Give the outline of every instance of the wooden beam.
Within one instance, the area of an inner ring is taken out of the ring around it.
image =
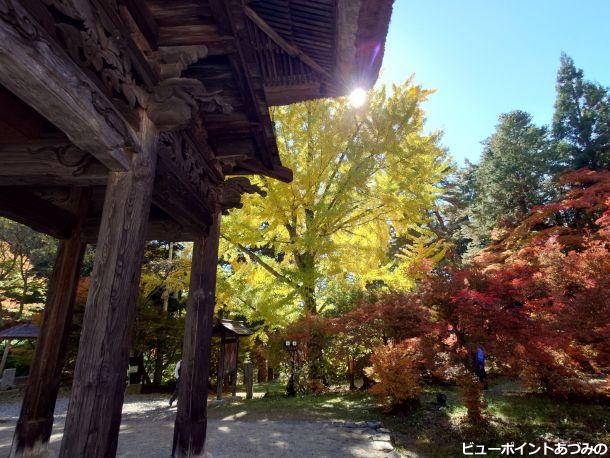
[[[158,46],[159,28],[154,18],[150,12],[144,0],[120,0],[127,8],[132,18],[142,34],[146,39],[151,49],[156,50]]]
[[[230,172],[227,172],[227,175],[248,175],[257,174],[270,177],[288,183],[293,180],[293,174],[292,170],[286,167],[276,165],[272,172],[262,167],[256,161],[246,161],[239,161]]]
[[[36,138],[40,136],[46,120],[43,118],[34,110],[5,88],[0,85],[0,121],[27,138]]]
[[[207,238],[199,237],[194,244],[184,334],[178,404],[174,433],[173,456],[182,458],[200,456],[204,454],[207,425],[207,404],[208,384],[216,287],[216,276],[218,257],[220,214],[216,213]]]
[[[235,43],[233,37],[220,37],[220,38],[205,41],[204,43],[208,49],[208,55],[211,56],[231,54],[236,52],[236,48]]]
[[[60,241],[49,285],[42,322],[20,412],[20,416],[16,426],[11,453],[13,457],[36,456],[47,456],[47,447],[52,429],[55,405],[60,383],[61,373],[65,359],[65,351],[71,326],[77,286],[80,275],[86,244],[83,240],[80,228],[87,210],[89,193],[83,189],[80,194],[79,204],[76,210],[79,226],[70,239]]]
[[[89,0],[93,5],[94,11],[102,17],[107,16],[101,21],[107,23],[111,22],[114,27],[114,33],[117,33],[122,47],[124,51],[129,57],[129,61],[146,88],[151,89],[159,82],[159,78],[150,66],[142,52],[132,38],[131,33],[128,26],[121,16],[117,14],[118,10],[114,8],[112,3],[105,0]],[[84,13],[84,9],[79,12]]]
[[[0,83],[6,87],[63,131],[76,146],[91,153],[111,170],[126,170],[130,163],[129,145],[137,144],[134,133],[123,117],[76,64],[68,56],[24,8],[21,2],[12,2],[7,13],[0,14]]]
[[[209,134],[215,138],[223,139],[226,138],[231,138],[235,136],[251,136],[254,134],[262,133],[263,129],[260,123],[240,120],[228,120],[230,121],[211,124],[206,122],[206,127]]]
[[[158,158],[158,169],[153,197],[155,204],[182,225],[196,230],[200,233],[205,231],[212,222],[212,216],[213,210],[210,189],[220,183],[222,179],[222,174],[210,161],[203,150],[207,144],[205,138],[201,138],[199,142],[193,140],[198,136],[195,128],[192,133],[182,132],[164,133],[160,135]]]
[[[244,12],[266,35],[288,54],[294,57],[298,57],[301,61],[318,73],[328,79],[332,79],[332,75],[322,67],[313,59],[308,55],[302,51],[295,45],[289,42],[282,37],[261,17],[252,9],[248,6],[244,6]]]
[[[86,457],[98,458],[115,456],[116,452],[125,388],[125,376],[128,366],[131,334],[135,317],[136,303],[144,249],[146,228],[150,207],[155,172],[158,137],[156,129],[144,113],[141,118],[141,152],[134,156],[129,172],[110,172],[96,251],[96,255],[84,318],[70,401],[59,455],[66,457]]]
[[[265,92],[266,98],[269,104],[273,106],[292,104],[295,100],[306,101],[323,97],[321,83],[318,82],[304,84],[292,85],[288,87],[284,86],[265,86]]]
[[[10,186],[75,186],[106,185],[108,169],[90,154],[81,150],[66,140],[51,139],[31,141],[12,145],[0,144],[0,184]]]
[[[160,27],[158,46],[168,46],[200,45],[202,44],[208,47],[208,55],[224,55],[236,52],[236,47],[234,37],[227,35],[219,34],[215,26],[211,26],[173,25],[175,26],[168,26]]]
[[[147,241],[152,240],[160,240],[170,242],[182,242],[193,241],[198,237],[200,233],[190,227],[185,227],[173,219],[154,217],[151,216],[147,222],[145,238]],[[83,236],[87,243],[96,244],[100,226],[100,218],[88,218],[83,229]]]
[[[76,216],[72,213],[45,200],[23,189],[16,187],[0,186],[0,215],[22,224],[26,225],[39,232],[47,234],[60,239],[67,239],[71,237],[76,226]]]
[[[155,187],[153,197],[153,202],[160,208],[175,219],[180,224],[186,227],[203,231],[208,227],[211,222],[211,208],[185,178],[184,174],[180,173],[172,163],[163,156],[159,156],[159,163],[158,171],[155,182]]]

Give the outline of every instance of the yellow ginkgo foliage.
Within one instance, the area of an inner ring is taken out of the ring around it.
[[[372,285],[393,289],[409,288],[413,283],[412,267],[423,259],[438,260],[444,248],[432,242],[433,238],[426,228],[430,212],[439,194],[438,184],[450,166],[446,153],[439,145],[439,133],[424,134],[424,114],[421,105],[431,93],[414,84],[410,78],[404,85],[369,91],[367,103],[356,110],[344,99],[319,100],[277,108],[272,112],[282,162],[294,171],[294,181],[285,183],[263,177],[254,180],[268,193],[266,197],[255,195],[244,196],[244,207],[223,218],[222,227],[221,254],[224,263],[219,272],[220,305],[234,307],[253,319],[280,325],[290,321],[303,312],[316,314],[331,306],[338,293]]]

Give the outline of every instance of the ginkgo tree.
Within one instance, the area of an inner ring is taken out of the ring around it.
[[[366,105],[359,108],[352,107],[347,99],[333,99],[314,101],[277,108],[272,112],[282,162],[294,171],[294,180],[289,184],[262,177],[257,182],[267,193],[266,197],[255,195],[244,197],[244,207],[223,219],[221,252],[226,265],[220,269],[219,298],[223,297],[249,318],[262,319],[271,324],[281,325],[303,313],[318,314],[332,306],[333,298],[345,291],[374,284],[396,289],[409,288],[415,279],[408,273],[423,259],[441,259],[444,248],[434,241],[425,227],[428,214],[439,194],[438,184],[450,168],[446,153],[439,145],[440,133],[424,134],[424,113],[421,106],[430,93],[409,79],[404,85],[369,91]]]

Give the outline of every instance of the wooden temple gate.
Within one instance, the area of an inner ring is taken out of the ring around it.
[[[194,241],[182,360],[182,373],[175,429],[176,456],[200,456],[205,444],[207,388],[221,213],[240,206],[241,193],[261,192],[244,175],[258,174],[290,182],[293,173],[281,165],[268,107],[321,97],[343,95],[357,86],[370,88],[378,74],[393,0],[0,0],[0,214],[60,240],[35,356],[13,442],[11,456],[44,456],[50,435],[77,283],[87,242],[97,246],[60,457],[110,457],[116,451],[144,243],[149,240]]]

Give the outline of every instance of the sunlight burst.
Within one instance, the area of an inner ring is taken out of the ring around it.
[[[366,101],[367,97],[367,93],[364,89],[360,88],[355,88],[349,96],[349,104],[355,108],[359,108],[363,106]]]

